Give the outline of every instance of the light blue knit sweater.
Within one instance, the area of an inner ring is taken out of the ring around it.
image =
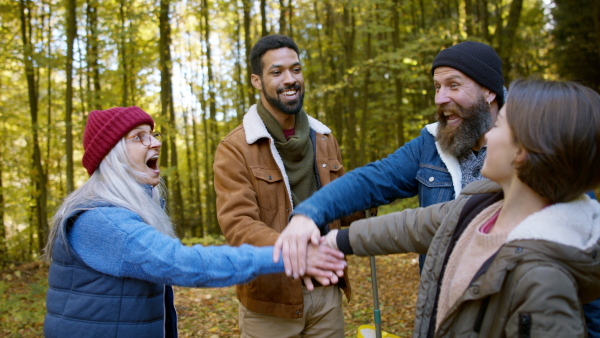
[[[68,236],[68,241],[84,262],[97,271],[113,276],[134,278],[162,284],[196,287],[221,287],[248,282],[259,275],[284,272],[282,260],[277,264],[272,262],[273,247],[258,247],[243,245],[239,247],[221,246],[204,247],[200,245],[189,247],[184,245],[177,239],[166,236],[144,222],[140,216],[126,209],[115,207],[100,207],[85,212],[78,217]]]

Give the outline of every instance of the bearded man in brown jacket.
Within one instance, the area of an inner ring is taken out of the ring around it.
[[[220,226],[229,244],[238,246],[245,243],[257,246],[272,246],[287,224],[289,216],[295,206],[323,186],[344,173],[339,146],[328,127],[306,114],[303,108],[304,82],[297,44],[290,38],[282,35],[270,35],[259,40],[251,51],[252,85],[260,91],[260,99],[245,115],[242,124],[229,133],[217,147],[214,164],[215,186],[217,197],[217,214]],[[304,282],[297,276],[282,274],[258,278],[247,284],[237,286],[237,296],[239,300],[239,324],[242,337],[265,337],[269,336],[288,337],[344,337],[344,328],[341,288],[350,299],[350,285],[345,272],[337,285],[330,285],[327,279],[317,281],[305,277]],[[340,227],[341,220],[330,223],[328,230]],[[337,274],[331,273],[331,282],[338,281]],[[345,224],[358,217],[349,217]]]

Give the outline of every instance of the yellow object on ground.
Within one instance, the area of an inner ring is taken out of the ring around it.
[[[356,330],[358,331],[357,338],[375,338],[376,336],[376,331],[375,326],[371,325],[362,325]],[[393,334],[382,331],[382,338],[400,338],[400,337]]]

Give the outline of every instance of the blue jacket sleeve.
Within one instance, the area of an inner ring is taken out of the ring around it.
[[[312,196],[299,204],[291,214],[301,214],[310,218],[321,228],[334,220],[354,212],[389,203],[399,198],[414,197],[418,192],[418,183],[416,176],[419,166],[423,141],[422,135],[405,144],[387,157],[351,171],[315,192]]]
[[[123,208],[96,208],[81,214],[69,234],[68,241],[84,262],[94,269],[113,276],[134,278],[163,284],[199,287],[222,287],[247,282],[262,274],[284,272],[283,263],[276,264],[272,262],[273,247],[258,247],[243,245],[239,247],[221,246],[204,247],[200,245],[189,247],[182,244],[179,240],[163,234],[144,222],[137,214]]]

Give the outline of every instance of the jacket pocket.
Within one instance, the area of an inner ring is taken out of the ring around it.
[[[417,172],[416,179],[422,184],[427,187],[433,188],[440,187],[452,187],[452,178],[450,174],[447,170],[442,168],[426,167],[421,167]]]
[[[264,210],[272,212],[276,212],[280,206],[282,209],[287,197],[287,188],[284,181],[282,173],[277,169],[273,169],[258,167],[252,167],[251,170],[255,178],[255,185],[256,197],[262,214]],[[272,214],[269,218],[275,217]]]
[[[433,166],[421,166],[417,172],[416,179],[419,183],[418,192],[420,206],[424,207],[430,205],[448,201],[454,198],[454,191],[451,174],[446,169]]]
[[[335,158],[333,159],[328,159],[327,161],[320,164],[318,163],[316,165],[320,167],[318,171],[319,172],[328,172],[329,174],[329,182],[326,181],[325,183],[328,183],[333,180],[341,176],[343,171],[343,164]]]

